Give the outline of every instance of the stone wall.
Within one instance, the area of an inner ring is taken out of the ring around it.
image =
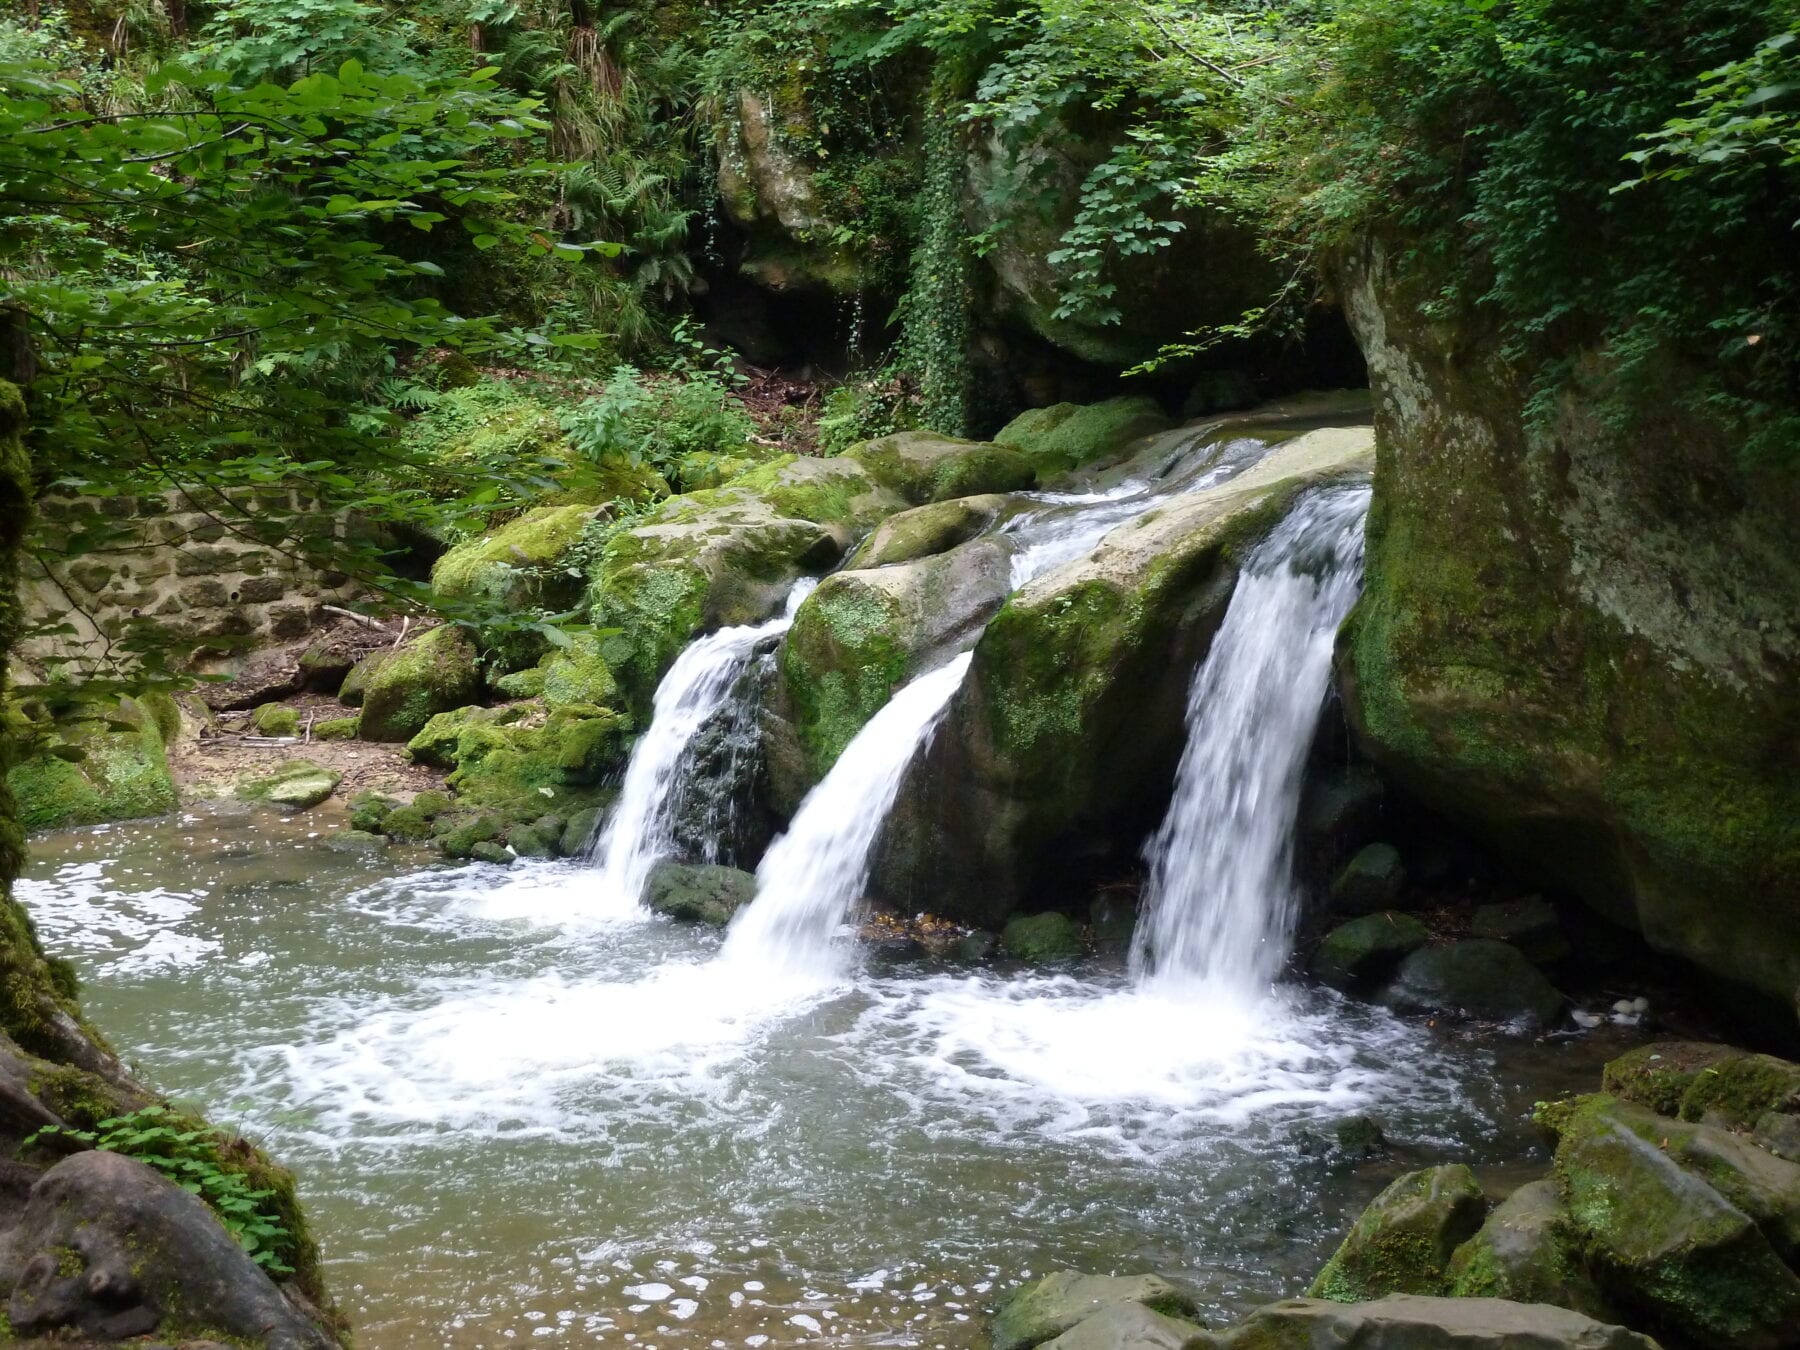
[[[21,595],[28,626],[65,625],[68,632],[32,636],[18,649],[21,662],[40,676],[59,663],[73,660],[82,674],[104,668],[119,656],[113,644],[144,624],[176,644],[190,644],[202,655],[302,637],[318,622],[320,604],[350,599],[358,590],[344,573],[323,571],[297,554],[291,528],[313,504],[305,489],[262,489],[230,514],[208,509],[181,491],[134,497],[46,497],[38,504],[48,548],[24,564]]]

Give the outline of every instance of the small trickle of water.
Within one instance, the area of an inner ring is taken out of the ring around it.
[[[679,803],[674,784],[684,756],[697,733],[713,719],[741,684],[760,647],[790,627],[795,610],[816,583],[811,577],[796,583],[782,615],[759,625],[730,626],[687,645],[656,689],[651,725],[632,752],[618,802],[591,850],[596,873],[581,910],[587,918],[628,918],[637,912],[651,868],[672,851],[674,812]]]
[[[1333,640],[1359,589],[1368,488],[1325,489],[1306,496],[1249,558],[1208,655],[1191,684],[1186,718],[1188,735],[1169,811],[1144,850],[1152,872],[1131,958],[1139,981],[1172,992],[1187,989],[1249,1000],[1265,996],[1286,955],[1296,905],[1291,873],[1293,834],[1305,759],[1327,691]]]
[[[734,921],[721,958],[768,972],[831,976],[839,968],[831,940],[862,897],[874,845],[912,758],[929,741],[970,664],[973,654],[965,652],[945,665],[916,678],[897,693],[857,734],[821,783],[805,798],[788,832],[773,844],[759,867],[757,899]]]

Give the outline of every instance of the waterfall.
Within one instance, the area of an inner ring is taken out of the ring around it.
[[[698,732],[722,710],[766,641],[786,632],[798,607],[817,581],[805,577],[793,587],[782,615],[762,624],[727,627],[688,644],[655,690],[651,724],[629,758],[618,802],[590,852],[597,874],[588,909],[595,916],[626,917],[637,911],[651,868],[672,851],[675,809],[680,801],[674,786],[685,755]]]
[[[1169,811],[1144,850],[1151,876],[1133,945],[1132,966],[1140,984],[1171,993],[1200,989],[1248,1000],[1264,991],[1284,961],[1296,907],[1292,875],[1293,836],[1304,764],[1326,694],[1334,636],[1358,593],[1369,489],[1329,488],[1308,494],[1249,557],[1208,655],[1191,683],[1186,716],[1187,738]]]
[[[874,844],[892,806],[909,763],[931,737],[973,657],[966,652],[905,685],[854,737],[825,778],[806,796],[788,832],[774,842],[758,869],[757,898],[735,919],[722,954],[726,960],[747,962],[759,971],[792,975],[829,975],[837,967],[831,939],[862,897]]]

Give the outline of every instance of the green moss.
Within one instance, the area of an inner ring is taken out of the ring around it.
[[[491,602],[516,611],[536,607],[564,610],[573,606],[580,595],[585,580],[562,564],[596,513],[591,506],[536,507],[486,536],[457,546],[441,557],[432,569],[432,585],[441,595],[458,600]]]
[[[1044,963],[1080,957],[1084,949],[1079,928],[1067,915],[1050,912],[1029,916],[1014,917],[1005,925],[1000,940],[1001,949],[1014,959],[1034,963]]]
[[[1699,1069],[1680,1098],[1679,1113],[1684,1121],[1717,1119],[1736,1129],[1750,1129],[1765,1112],[1792,1112],[1800,1109],[1800,1064],[1759,1053],[1730,1059]]]
[[[784,687],[814,782],[822,778],[854,736],[886,702],[908,673],[910,655],[899,639],[901,615],[896,601],[886,592],[846,574],[827,579],[800,607],[779,656]]]
[[[312,727],[312,734],[315,739],[325,741],[357,739],[360,729],[360,717],[353,716],[340,718],[327,719],[315,722]]]
[[[364,739],[380,742],[408,741],[419,732],[434,714],[473,703],[482,691],[474,644],[463,627],[447,624],[426,631],[403,647],[387,655],[366,679],[360,730]]]
[[[975,442],[918,431],[896,433],[852,447],[844,456],[862,465],[876,483],[917,504],[979,494],[1021,491],[1036,485],[1037,468],[1032,459],[1018,450],[983,442]]]
[[[491,682],[497,694],[510,699],[532,699],[541,696],[544,691],[546,672],[540,665],[499,677]]]
[[[257,707],[252,716],[252,725],[259,734],[274,737],[290,737],[298,734],[300,725],[298,710],[280,703],[267,703]]]
[[[1022,414],[995,436],[996,444],[1021,450],[1043,470],[1072,469],[1110,457],[1136,439],[1168,429],[1171,423],[1156,401],[1144,395],[1123,396],[1086,406],[1063,404]]]
[[[1701,1071],[1745,1053],[1725,1045],[1700,1042],[1657,1042],[1638,1047],[1607,1063],[1603,1072],[1604,1091],[1646,1107],[1662,1116],[1679,1117],[1683,1097]]]
[[[577,635],[568,645],[553,652],[543,663],[542,694],[551,708],[569,704],[609,705],[617,701],[618,685],[605,658],[602,640],[589,635]]]
[[[21,826],[31,831],[65,828],[164,815],[176,809],[178,801],[168,769],[163,737],[156,718],[138,700],[122,699],[102,717],[87,717],[57,725],[54,735],[83,754],[74,762],[46,753],[13,765],[7,776]]]
[[[706,573],[693,561],[629,563],[619,567],[609,557],[593,597],[594,619],[604,629],[615,630],[602,639],[601,654],[624,686],[633,706],[647,709],[657,683],[683,647],[704,624],[704,606],[710,588]]]
[[[399,799],[373,790],[365,790],[353,796],[349,803],[351,829],[371,833],[384,833],[383,826],[389,815],[402,805]]]
[[[1447,1268],[1455,1250],[1479,1229],[1487,1204],[1473,1173],[1464,1165],[1453,1165],[1409,1173],[1388,1186],[1359,1218],[1344,1241],[1309,1288],[1308,1296],[1342,1302],[1359,1302],[1392,1294],[1439,1295],[1447,1289]]]

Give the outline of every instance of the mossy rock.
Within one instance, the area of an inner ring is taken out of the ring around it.
[[[1429,1295],[1443,1293],[1448,1283],[1447,1269],[1455,1251],[1481,1228],[1488,1202],[1469,1167],[1458,1164],[1421,1170],[1398,1178],[1370,1204],[1309,1288],[1309,1296],[1339,1302],[1358,1302],[1396,1293]]]
[[[646,884],[645,903],[654,912],[679,922],[725,927],[738,910],[752,902],[756,891],[756,878],[752,874],[730,867],[694,864],[662,863],[652,870]]]
[[[673,485],[679,492],[686,493],[720,487],[741,476],[780,453],[752,443],[747,443],[730,453],[707,451],[690,452],[678,458],[673,471]]]
[[[1554,908],[1542,897],[1532,897],[1478,906],[1471,917],[1470,931],[1473,936],[1507,942],[1516,948],[1536,965],[1554,965],[1569,958],[1573,951]]]
[[[539,829],[535,823],[528,825],[518,825],[509,830],[505,838],[506,845],[516,856],[524,858],[554,858],[558,852],[559,834]]]
[[[360,716],[316,720],[312,727],[312,734],[315,739],[323,741],[348,740],[358,739],[360,729]]]
[[[1401,1011],[1465,1015],[1472,1018],[1550,1026],[1560,1019],[1566,1001],[1563,996],[1518,950],[1502,942],[1470,938],[1443,946],[1422,948],[1405,957],[1378,996],[1380,1002]]]
[[[1637,1047],[1607,1064],[1603,1072],[1603,1089],[1609,1093],[1646,1107],[1661,1116],[1680,1116],[1682,1099],[1700,1072],[1743,1056],[1746,1052],[1722,1043],[1661,1041]]]
[[[564,561],[597,513],[591,505],[566,505],[534,508],[483,537],[460,544],[439,558],[431,572],[432,587],[441,595],[456,601],[489,604],[511,614],[539,607],[561,612],[575,606],[586,584],[585,575],[571,573]]]
[[[429,630],[386,656],[367,676],[362,703],[361,738],[376,742],[403,742],[411,740],[435,714],[471,704],[480,696],[482,685],[474,643],[465,628],[447,624]]]
[[[1404,957],[1426,945],[1431,935],[1421,922],[1407,914],[1387,912],[1361,916],[1334,929],[1321,941],[1310,963],[1311,973],[1324,984],[1342,990],[1365,987],[1384,979]]]
[[[1260,1308],[1239,1325],[1211,1338],[1207,1350],[1322,1350],[1353,1346],[1357,1350],[1659,1350],[1658,1343],[1647,1336],[1559,1307],[1497,1299],[1394,1295],[1354,1305],[1315,1299],[1287,1299]]]
[[[505,698],[522,700],[538,698],[544,694],[546,679],[546,670],[540,665],[500,676],[490,682],[495,692]]]
[[[454,854],[445,849],[449,856],[465,856],[471,860],[501,866],[510,866],[515,860],[514,853],[502,842],[486,840],[478,840],[468,846],[466,854]]]
[[[1782,1256],[1800,1249],[1800,1165],[1785,1163],[1723,1131],[1668,1120],[1602,1093],[1541,1110],[1538,1119],[1558,1137],[1555,1165],[1559,1193],[1584,1260],[1610,1296],[1694,1344],[1736,1350],[1789,1344],[1800,1319],[1800,1279]]]
[[[251,721],[256,732],[264,736],[277,737],[292,737],[298,735],[300,728],[299,712],[295,709],[282,703],[265,703],[254,710]]]
[[[1030,916],[1018,916],[1008,921],[1001,934],[1001,948],[1011,958],[1036,964],[1077,958],[1085,951],[1079,927],[1068,916],[1054,912]]]
[[[1044,1345],[1053,1350],[1211,1350],[1215,1343],[1202,1327],[1189,1320],[1169,1317],[1137,1304],[1114,1304],[1103,1308]]]
[[[1577,1311],[1604,1322],[1620,1321],[1615,1309],[1585,1269],[1554,1178],[1525,1184],[1494,1208],[1476,1234],[1456,1249],[1448,1269],[1450,1294],[1457,1297],[1499,1298],[1528,1303],[1545,1303]]]
[[[345,676],[337,692],[338,701],[348,707],[361,708],[369,678],[390,653],[384,651],[372,653],[356,663]]]
[[[1683,1120],[1723,1124],[1734,1129],[1750,1129],[1766,1113],[1800,1113],[1800,1064],[1765,1054],[1747,1054],[1737,1058],[1728,1059],[1699,1070],[1681,1097],[1679,1114]]]
[[[356,829],[337,831],[326,838],[325,845],[330,851],[355,856],[378,856],[386,850],[387,842],[380,833]]]
[[[389,815],[404,804],[398,798],[372,790],[364,790],[352,797],[348,803],[352,830],[380,833],[383,825]]]
[[[1010,504],[1005,496],[986,494],[932,503],[899,513],[882,522],[858,548],[847,564],[848,569],[859,570],[909,562],[948,551],[989,529]]]
[[[969,496],[1024,491],[1036,485],[1037,467],[1031,458],[1016,449],[985,442],[966,441],[923,431],[905,431],[859,444],[844,454],[864,466],[878,483],[915,505]]]
[[[548,705],[554,707],[575,704],[607,706],[616,703],[619,693],[618,685],[605,658],[601,639],[585,634],[573,637],[567,646],[554,650],[542,663],[541,693]]]
[[[1133,442],[1145,436],[1168,430],[1172,423],[1157,402],[1146,395],[1120,396],[1100,403],[1085,406],[1066,403],[1022,413],[996,435],[996,444],[1021,451],[1044,473],[1073,469],[1113,458]]]
[[[439,849],[449,858],[466,859],[477,857],[476,846],[482,844],[500,845],[507,832],[507,824],[503,818],[491,812],[457,814],[450,828],[437,835]]]
[[[601,810],[595,806],[574,810],[570,815],[560,841],[560,848],[564,856],[573,857],[581,856],[593,840],[599,825]]]
[[[20,826],[29,833],[165,815],[177,808],[178,798],[167,765],[164,724],[155,711],[158,700],[123,698],[89,716],[56,724],[53,734],[75,759],[44,752],[14,763],[6,774]]]
[[[1342,913],[1365,914],[1395,909],[1405,887],[1406,873],[1398,850],[1386,843],[1372,843],[1360,849],[1337,875],[1331,886],[1332,909]]]
[[[1022,1287],[1009,1296],[994,1318],[991,1334],[992,1350],[1028,1350],[1060,1336],[1106,1309],[1133,1304],[1170,1318],[1192,1317],[1198,1311],[1191,1295],[1167,1280],[1152,1274],[1128,1276],[1097,1276],[1065,1269]]]
[[[295,809],[306,809],[325,801],[335,790],[342,777],[341,773],[305,759],[295,759],[284,762],[273,773],[262,776],[240,778],[235,789],[240,799]]]

